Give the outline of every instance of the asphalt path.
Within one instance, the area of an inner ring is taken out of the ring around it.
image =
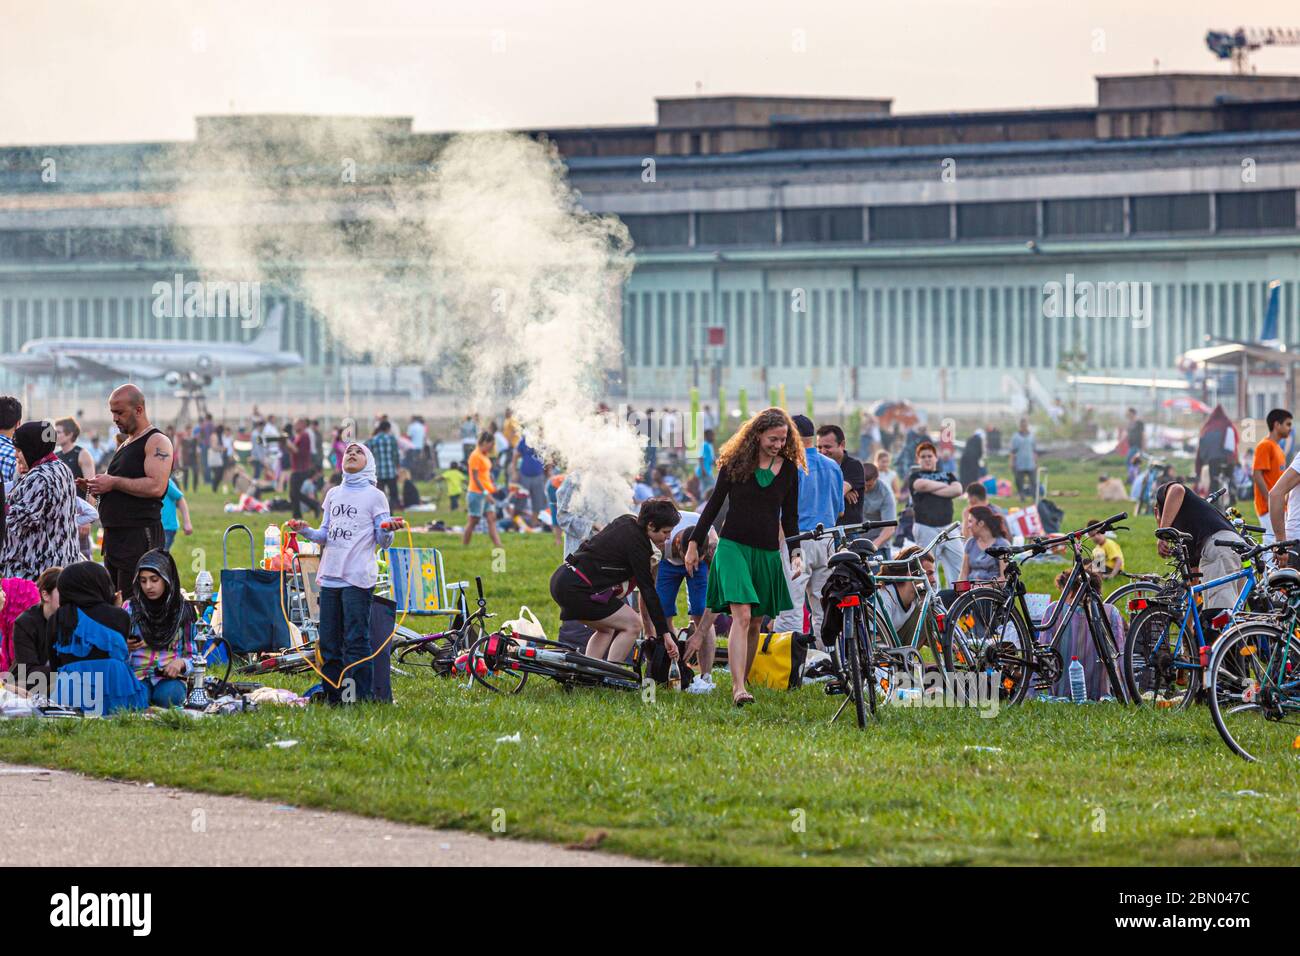
[[[647,862],[599,852],[401,824],[379,819],[237,797],[206,794],[143,783],[97,779],[68,772],[0,763],[0,798],[7,838],[0,842],[0,865],[99,866],[379,866],[641,866]]]

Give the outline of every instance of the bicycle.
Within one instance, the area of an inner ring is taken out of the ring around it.
[[[1145,469],[1141,475],[1138,495],[1135,506],[1135,515],[1140,516],[1148,514],[1154,514],[1154,504],[1157,479],[1165,470],[1168,466],[1167,462],[1156,459],[1149,455],[1140,453],[1137,457],[1147,463]]]
[[[1117,645],[1100,592],[1093,584],[1080,546],[1083,539],[1097,531],[1111,530],[1128,516],[1123,512],[1074,532],[1037,540],[1022,546],[992,547],[985,553],[1007,561],[1005,582],[975,585],[971,582],[955,582],[962,593],[949,611],[943,641],[945,670],[985,673],[997,678],[1000,698],[1008,705],[1019,703],[1028,695],[1031,679],[1038,691],[1052,687],[1065,671],[1065,662],[1059,648],[1069,628],[1058,626],[1083,608],[1094,648],[1120,703],[1128,703],[1128,695],[1119,673]],[[1026,602],[1021,563],[1062,545],[1071,548],[1074,563],[1062,592],[1071,599],[1058,601],[1051,615],[1039,625],[1034,623]],[[1037,638],[1045,633],[1054,635],[1048,643],[1040,644]]]
[[[481,577],[475,577],[478,595],[476,609],[463,618],[457,614],[448,630],[427,634],[410,634],[393,640],[393,649],[399,664],[405,664],[411,658],[421,655],[429,655],[428,663],[434,673],[440,676],[447,676],[454,671],[456,663],[486,632],[486,621],[497,616],[488,612]]]
[[[1242,613],[1216,642],[1208,667],[1207,688],[1211,716],[1221,737],[1233,752],[1249,761],[1258,761],[1273,753],[1294,760],[1300,745],[1300,638],[1297,634],[1300,602],[1300,573],[1287,567],[1270,574],[1265,586],[1282,597],[1281,609],[1268,614]]]
[[[1233,548],[1242,558],[1243,569],[1209,581],[1200,581],[1201,573],[1191,570],[1188,549],[1192,536],[1172,528],[1159,528],[1154,535],[1174,548],[1177,584],[1154,598],[1145,599],[1146,606],[1133,619],[1123,663],[1124,678],[1134,704],[1150,699],[1157,708],[1185,709],[1199,696],[1213,643],[1208,639],[1200,611],[1206,591],[1238,581],[1244,582],[1233,606],[1217,613],[1208,624],[1220,633],[1245,608],[1265,613],[1271,607],[1266,595],[1255,596],[1256,584],[1265,577],[1263,555],[1289,547],[1294,541],[1256,546],[1226,538],[1215,543]]]
[[[888,692],[893,683],[892,672],[899,652],[892,648],[877,647],[876,638],[878,623],[875,613],[868,613],[876,588],[874,576],[867,559],[875,550],[869,540],[862,538],[846,543],[848,536],[859,531],[869,531],[896,526],[897,521],[872,521],[826,528],[819,524],[811,531],[798,534],[786,539],[792,544],[831,536],[836,548],[828,560],[830,574],[822,590],[823,605],[830,601],[841,614],[841,625],[832,656],[839,687],[844,689],[845,699],[830,720],[833,724],[849,703],[853,703],[859,728],[865,728],[868,711],[875,717],[878,691]],[[881,652],[881,662],[877,664],[877,651]]]
[[[465,665],[473,681],[495,692],[517,694],[522,690],[530,673],[555,680],[567,692],[578,686],[601,687],[623,690],[640,690],[642,686],[641,661],[641,640],[634,645],[632,667],[587,656],[567,646],[541,638],[518,639],[500,632],[482,636],[469,650]]]

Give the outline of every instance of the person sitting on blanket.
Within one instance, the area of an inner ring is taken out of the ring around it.
[[[132,621],[128,646],[131,651],[132,666],[137,678],[150,688],[150,704],[160,707],[179,707],[184,705],[188,690],[185,676],[189,673],[195,650],[194,634],[195,620],[194,610],[182,594],[177,568],[171,553],[164,550],[151,550],[140,559],[135,577],[133,594],[127,606]]]
[[[103,716],[124,709],[143,709],[149,705],[149,688],[136,678],[130,666],[130,651],[127,644],[131,623],[130,614],[114,604],[116,587],[103,565],[87,561],[79,561],[65,567],[58,576],[59,608],[55,613],[52,657],[55,671],[53,699],[55,703]]]
[[[378,573],[375,548],[387,548],[393,540],[393,531],[405,525],[403,519],[390,517],[388,497],[377,486],[375,458],[367,446],[353,441],[344,451],[342,483],[328,491],[322,504],[323,520],[320,529],[311,529],[303,520],[293,519],[286,523],[308,540],[323,546],[317,578],[319,589],[319,643],[326,700],[333,705],[371,699],[373,671],[370,641],[370,610]]]
[[[1088,700],[1097,700],[1113,692],[1109,685],[1109,680],[1092,639],[1084,609],[1081,604],[1070,617],[1062,619],[1054,633],[1040,635],[1040,642],[1050,643],[1063,628],[1070,629],[1059,646],[1063,667],[1061,674],[1051,690],[1053,696],[1065,698],[1070,695],[1068,668],[1073,657],[1077,657],[1084,666]],[[1124,623],[1117,608],[1106,604],[1105,610],[1118,652],[1117,663],[1122,660],[1126,645]],[[1070,571],[1061,571],[1055,579],[1056,586],[1062,590],[1059,600],[1068,603],[1073,599],[1082,579],[1068,593],[1063,590],[1070,576]],[[1093,571],[1087,571],[1094,588],[1101,589],[1101,578]],[[1055,611],[1056,603],[1052,603],[1044,614],[1043,620],[1048,620]]]

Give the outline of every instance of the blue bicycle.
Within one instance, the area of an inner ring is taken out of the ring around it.
[[[1272,608],[1268,597],[1256,584],[1265,579],[1264,555],[1291,547],[1295,541],[1285,541],[1269,545],[1252,545],[1237,539],[1223,539],[1216,543],[1230,547],[1241,556],[1244,565],[1239,571],[1208,581],[1200,581],[1200,573],[1191,569],[1189,557],[1190,535],[1172,528],[1159,528],[1154,535],[1172,547],[1178,571],[1172,583],[1153,596],[1131,600],[1130,609],[1138,612],[1132,619],[1123,665],[1124,679],[1134,704],[1149,702],[1161,709],[1183,709],[1199,698],[1204,683],[1214,639],[1244,608],[1265,613]],[[1202,614],[1204,593],[1237,582],[1244,582],[1232,608],[1217,611],[1209,622],[1209,635]]]

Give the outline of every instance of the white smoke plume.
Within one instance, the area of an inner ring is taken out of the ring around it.
[[[429,173],[417,181],[387,173],[410,147],[410,137],[390,137],[382,125],[271,117],[240,121],[238,133],[215,126],[176,161],[184,166],[176,215],[183,240],[203,280],[253,280],[286,288],[310,304],[343,350],[387,363],[437,364],[445,385],[464,395],[466,407],[489,414],[508,404],[542,450],[584,478],[577,506],[602,522],[628,509],[631,476],[641,470],[643,440],[627,424],[596,413],[606,369],[615,363],[622,347],[616,311],[622,283],[631,269],[627,229],[615,218],[593,216],[580,208],[553,147],[514,134],[466,134],[443,142]]]

